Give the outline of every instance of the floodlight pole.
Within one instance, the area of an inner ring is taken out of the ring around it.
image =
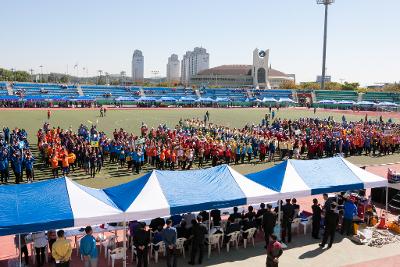
[[[328,6],[334,3],[334,0],[317,0],[317,4],[323,4],[325,7],[325,12],[324,27],[324,31],[323,50],[323,56],[322,69],[321,86],[321,90],[323,90],[325,89],[325,85],[326,65],[326,59],[327,39],[327,33],[328,13]]]

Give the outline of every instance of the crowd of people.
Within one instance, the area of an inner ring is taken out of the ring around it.
[[[137,266],[148,266],[148,255],[161,249],[160,246],[164,246],[166,254],[166,261],[167,267],[177,267],[178,248],[190,251],[189,265],[202,264],[205,249],[214,235],[220,236],[218,240],[223,244],[231,243],[232,234],[239,232],[242,239],[248,239],[263,234],[265,241],[265,247],[267,254],[266,267],[278,267],[279,259],[283,252],[282,243],[292,243],[292,224],[295,219],[312,216],[312,229],[311,236],[315,239],[321,239],[320,233],[323,228],[323,235],[320,247],[324,248],[327,243],[329,248],[333,245],[336,232],[339,231],[342,235],[353,236],[353,222],[359,211],[355,202],[368,202],[365,198],[362,190],[357,196],[344,192],[334,197],[323,194],[324,205],[319,204],[318,200],[314,199],[311,207],[312,213],[302,210],[295,199],[286,199],[285,204],[281,200],[275,208],[270,204],[261,203],[257,211],[253,206],[248,206],[246,210],[239,211],[238,207],[234,207],[232,214],[218,209],[196,213],[177,214],[165,219],[160,217],[152,219],[148,225],[143,221],[132,220],[128,225],[128,243],[134,246]],[[69,241],[66,241],[63,229],[57,232],[53,231],[33,233],[31,236],[36,253],[36,260],[37,266],[42,266],[45,262],[45,250],[48,245],[51,252],[51,260],[55,262],[55,266],[70,266],[72,249]],[[79,251],[85,266],[97,267],[98,263],[98,253],[96,245],[100,238],[94,237],[92,227],[88,226],[85,229],[85,236],[80,239]],[[21,235],[22,240],[15,243],[22,242],[20,251],[24,256],[25,263],[29,264],[28,251],[26,245],[26,235]],[[178,240],[184,241],[178,247]],[[108,245],[115,246],[114,242]],[[279,224],[281,228],[275,228]]]
[[[147,170],[154,168],[165,170],[187,170],[222,164],[234,164],[255,163],[288,159],[314,159],[338,155],[347,156],[359,155],[380,156],[399,152],[400,140],[399,125],[390,121],[372,120],[349,121],[343,116],[342,121],[338,122],[331,117],[327,119],[309,118],[302,118],[295,120],[277,118],[274,110],[266,114],[259,124],[247,124],[242,128],[233,128],[211,123],[209,111],[204,115],[204,119],[181,119],[173,128],[161,123],[157,128],[151,128],[142,122],[139,134],[130,133],[122,128],[113,130],[112,136],[107,136],[105,132],[98,130],[96,125],[86,126],[82,124],[75,133],[72,128],[51,127],[47,122],[37,132],[37,144],[42,162],[52,170],[53,177],[68,174],[78,168],[84,169],[85,173],[94,178],[102,169],[105,163],[118,164],[120,170],[125,169],[139,174],[143,167]],[[35,160],[29,149],[26,131],[18,129],[11,130],[4,128],[1,142],[0,169],[2,182],[7,182],[9,177],[9,161],[18,183],[22,180],[23,171],[25,168],[28,181],[33,180],[33,164]],[[103,108],[100,115],[105,116],[106,112]]]
[[[10,166],[15,177],[15,181],[18,185],[18,183],[22,182],[23,175],[23,171],[25,170],[27,181],[32,181],[34,178],[33,166],[35,159],[30,151],[29,147],[29,143],[27,139],[27,133],[24,129],[20,129],[16,128],[11,131],[8,127],[4,127],[2,133],[0,137],[0,179],[1,183],[8,183],[10,170]]]

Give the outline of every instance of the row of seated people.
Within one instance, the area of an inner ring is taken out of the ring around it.
[[[278,207],[277,206],[273,212],[270,204],[266,205],[261,202],[259,210],[255,211],[253,206],[249,206],[247,212],[241,211],[240,213],[237,207],[232,208],[234,212],[224,217],[228,217],[226,221],[222,221],[221,211],[216,209],[209,212],[205,211],[200,212],[197,216],[197,222],[198,220],[208,228],[208,235],[217,234],[224,234],[224,243],[230,242],[230,234],[237,231],[242,231],[244,240],[247,238],[246,231],[251,228],[262,229],[266,232],[266,241],[273,232],[277,218]],[[172,222],[172,225],[176,227],[177,234],[177,238],[185,238],[189,240],[191,236],[192,227],[196,222],[196,215],[193,213],[182,214],[174,215],[169,218]],[[162,241],[162,230],[165,228],[166,220],[162,218],[156,218],[151,221],[149,227],[152,234],[152,243],[156,244]],[[296,217],[300,208],[295,199],[292,199],[291,208],[289,212],[293,211],[293,217]],[[133,238],[136,228],[139,226],[140,222],[136,221],[131,221],[129,224],[130,234]],[[265,217],[268,218],[263,218],[266,213],[272,214]]]

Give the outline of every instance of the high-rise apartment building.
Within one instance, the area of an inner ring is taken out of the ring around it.
[[[178,58],[178,55],[174,54],[173,54],[168,58],[167,69],[167,81],[170,82],[175,82],[180,80],[180,62]]]
[[[204,70],[209,69],[209,55],[206,50],[205,48],[201,48],[197,47],[192,51],[187,51],[186,53],[183,57],[181,64],[181,82],[185,84],[189,83],[191,77],[197,74],[201,71]]]
[[[144,76],[144,57],[141,50],[135,50],[133,54],[132,61],[132,78],[133,82],[143,82]]]

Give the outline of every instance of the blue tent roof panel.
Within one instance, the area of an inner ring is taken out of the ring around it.
[[[322,160],[309,160],[305,161],[297,160],[292,160],[291,163],[297,172],[304,181],[312,190],[312,195],[330,192],[337,192],[349,190],[362,189],[363,185],[362,181],[355,175],[339,157],[334,158],[329,158]]]
[[[230,172],[225,170],[226,166],[222,166],[204,170],[182,171],[178,172],[172,171],[156,171],[157,178],[171,208],[171,214],[177,214],[192,211],[208,210],[214,208],[229,207],[246,204],[246,197],[237,184]],[[207,190],[199,190],[200,187]],[[231,196],[236,196],[233,200]]]

